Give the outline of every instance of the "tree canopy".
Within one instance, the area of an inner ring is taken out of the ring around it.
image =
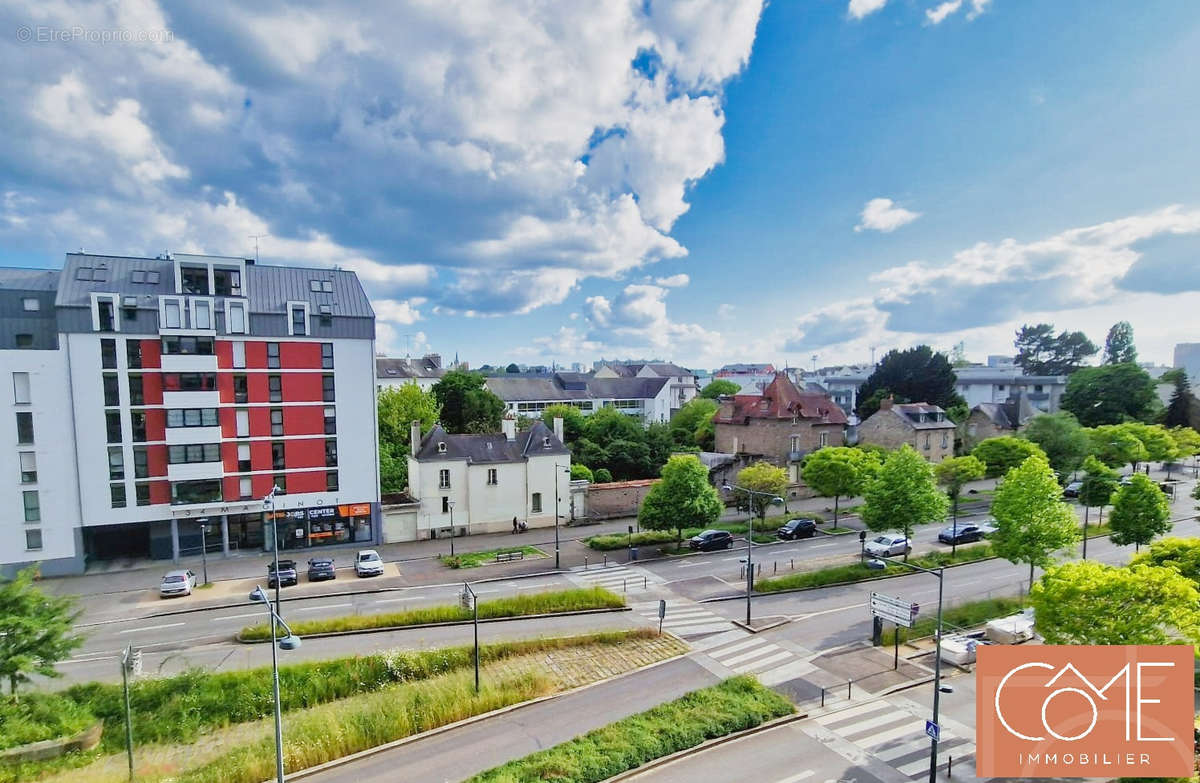
[[[419,421],[422,435],[427,434],[438,420],[440,405],[432,392],[423,392],[414,381],[397,386],[387,386],[378,393],[377,412],[379,431],[380,477],[381,493],[396,493],[404,490],[408,483],[407,460],[411,444],[410,427],[412,421]]]
[[[1046,455],[1051,466],[1060,477],[1066,477],[1078,468],[1090,451],[1091,443],[1087,434],[1072,414],[1064,412],[1038,415],[1030,420],[1021,434],[1022,437],[1037,445]]]
[[[1071,507],[1061,500],[1062,491],[1054,474],[1044,456],[1035,454],[1008,472],[996,491],[991,511],[997,522],[997,529],[990,540],[997,555],[1015,564],[1029,564],[1031,584],[1035,565],[1046,568],[1052,561],[1053,554],[1076,543],[1081,537],[1079,521]]]
[[[45,593],[34,584],[38,567],[31,566],[20,571],[11,580],[0,580],[0,662],[0,676],[8,680],[11,694],[16,694],[18,686],[27,682],[33,674],[49,677],[61,676],[54,666],[83,644],[84,638],[71,633],[79,613],[74,609],[74,598]]]
[[[1197,584],[1197,588],[1200,589],[1200,538],[1188,538],[1170,537],[1149,544],[1147,552],[1136,554],[1131,561],[1132,566],[1140,564],[1174,568],[1182,575]]]
[[[582,435],[586,423],[586,419],[580,410],[572,405],[560,404],[548,405],[543,411],[542,420],[547,427],[553,429],[553,422],[555,418],[563,418],[564,438],[566,445],[573,443]]]
[[[1149,454],[1142,440],[1125,425],[1102,425],[1086,430],[1092,445],[1090,451],[1102,462],[1112,468],[1117,468],[1127,465],[1134,465],[1149,458]]]
[[[934,466],[935,477],[939,484],[945,487],[952,504],[952,519],[957,523],[959,501],[962,488],[969,482],[981,479],[986,475],[986,464],[974,456],[967,455],[947,458]]]
[[[573,462],[571,465],[571,480],[586,480],[590,482],[594,481],[594,474],[586,465]]]
[[[717,523],[724,508],[716,489],[708,482],[708,469],[693,455],[676,455],[671,457],[663,467],[661,480],[652,485],[644,499],[638,514],[639,527],[651,530],[676,530],[678,537],[682,538],[682,529],[690,527],[705,528]]]
[[[904,350],[891,350],[881,360],[872,373],[860,388],[858,394],[859,403],[857,413],[863,420],[878,410],[880,400],[888,394],[893,394],[897,401],[923,402],[949,409],[962,400],[955,390],[955,374],[949,361],[944,354],[936,352],[927,344]]]
[[[676,411],[670,421],[670,432],[675,445],[681,448],[698,448],[704,451],[711,451],[713,445],[710,439],[713,433],[711,421],[718,409],[718,403],[702,396],[688,402]]]
[[[1038,445],[1026,439],[1010,436],[1000,436],[982,440],[970,453],[985,464],[987,471],[986,475],[991,478],[1002,476],[1031,456],[1045,456]]]
[[[1137,549],[1151,542],[1156,537],[1164,534],[1171,529],[1169,504],[1164,494],[1155,482],[1141,474],[1133,474],[1128,485],[1119,488],[1111,500],[1113,508],[1108,522],[1112,530],[1111,541],[1121,546],[1133,543]]]
[[[440,422],[448,433],[493,433],[501,430],[500,420],[506,409],[505,403],[485,386],[485,377],[479,373],[451,369],[431,389],[441,407]]]
[[[1108,424],[1118,424],[1127,420],[1150,420],[1159,405],[1154,382],[1145,370],[1132,363],[1116,364],[1082,368],[1070,375],[1060,403],[1062,409],[1073,414],[1082,425],[1090,427]]]
[[[741,391],[741,386],[737,382],[722,378],[718,378],[706,385],[700,392],[700,397],[707,399],[714,400],[721,396],[734,395]]]
[[[805,457],[802,470],[802,479],[817,495],[834,498],[834,527],[838,527],[839,501],[841,496],[852,497],[862,495],[868,482],[878,472],[882,462],[876,454],[851,447],[823,447]]]
[[[665,463],[673,448],[671,433],[667,425],[656,422],[645,429],[637,419],[611,408],[602,408],[584,419],[582,433],[571,446],[573,460],[586,465],[593,470],[597,483],[601,482],[600,469],[607,471],[611,479],[624,480],[656,477],[661,466]]]
[[[1136,363],[1137,353],[1133,340],[1133,327],[1128,321],[1119,321],[1110,328],[1106,338],[1103,354],[1102,363],[1108,365],[1126,363]]]
[[[1174,377],[1174,389],[1165,412],[1163,422],[1167,427],[1191,427],[1193,420],[1193,398],[1189,380],[1186,373],[1180,372]]]
[[[927,461],[907,444],[888,456],[873,479],[869,481],[864,494],[864,504],[859,513],[869,530],[878,532],[895,530],[910,538],[915,525],[940,521],[945,518],[949,502],[946,496],[936,485],[932,469]]]
[[[739,487],[769,494],[765,495],[751,495],[742,492],[739,502],[748,505],[761,520],[765,518],[766,510],[771,504],[774,497],[784,495],[788,482],[787,473],[785,469],[760,460],[738,471],[736,482]]]
[[[1098,348],[1081,332],[1062,331],[1055,337],[1053,324],[1042,323],[1035,325],[1024,325],[1017,331],[1014,346],[1018,351],[1014,361],[1028,375],[1068,375],[1079,369],[1087,359],[1098,352]]]
[[[1090,455],[1083,462],[1082,467],[1085,472],[1078,495],[1079,503],[1088,508],[1108,505],[1119,484],[1119,475],[1101,461],[1094,456]]]

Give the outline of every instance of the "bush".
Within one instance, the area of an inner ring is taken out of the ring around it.
[[[910,569],[896,564],[889,564],[885,569],[871,569],[862,564],[855,563],[812,571],[756,580],[754,589],[758,592],[774,592],[784,590],[815,587],[914,572]],[[948,551],[939,551],[909,559],[912,564],[928,568],[972,562],[993,557],[991,545],[984,543],[971,546],[959,546],[954,556]]]
[[[613,477],[611,471],[605,468],[598,468],[593,471],[593,474],[595,483],[609,483],[613,481]]]
[[[676,533],[672,531],[645,531],[632,534],[632,538],[629,534],[612,534],[593,536],[586,541],[591,550],[607,551],[623,549],[629,546],[631,538],[633,546],[674,543],[677,539]]]
[[[571,480],[586,480],[590,482],[595,480],[594,475],[590,468],[580,463],[571,463]]]
[[[58,693],[31,692],[21,696],[19,700],[0,699],[0,750],[40,741],[70,737],[97,722],[97,717],[85,707]]]

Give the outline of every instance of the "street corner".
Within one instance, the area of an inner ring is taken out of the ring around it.
[[[822,653],[809,661],[815,666],[839,678],[840,683],[852,682],[854,686],[870,693],[886,693],[924,680],[934,674],[929,668],[900,657],[898,661],[892,651],[885,648],[872,646],[866,641]]]

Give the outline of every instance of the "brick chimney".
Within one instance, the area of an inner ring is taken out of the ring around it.
[[[560,443],[565,443],[564,432],[564,421],[562,417],[554,417],[553,422],[553,433]]]
[[[421,439],[421,428],[419,420],[413,420],[410,424],[410,449],[411,455],[415,457],[417,455]]]
[[[516,437],[516,421],[510,410],[501,418],[502,430],[505,436],[508,441],[515,441]]]
[[[888,398],[881,400],[879,410],[889,410],[893,408],[894,402],[894,395],[889,394]]]

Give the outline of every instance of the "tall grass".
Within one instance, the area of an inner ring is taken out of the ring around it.
[[[855,563],[807,572],[796,573],[778,577],[758,579],[755,583],[756,591],[765,593],[791,589],[818,587],[833,584],[859,581],[884,576],[913,573],[911,569],[890,562],[884,569],[871,569],[862,564]],[[988,542],[973,546],[960,546],[953,555],[948,551],[939,551],[908,559],[913,564],[928,568],[972,562],[993,557],[992,547]]]
[[[0,697],[0,749],[6,749],[30,743],[73,736],[96,722],[97,718],[84,706],[58,693],[29,692],[21,694],[18,700]]]
[[[730,679],[613,723],[556,746],[507,763],[472,777],[467,783],[535,783],[548,780],[596,783],[661,757],[696,746],[707,740],[754,727],[766,721],[792,713],[795,709],[786,699],[761,685],[752,677],[743,676]]]
[[[479,619],[487,619],[624,607],[624,598],[602,588],[594,587],[551,592],[527,594],[478,602]],[[444,605],[392,613],[347,616],[293,622],[289,625],[297,635],[389,628],[445,622],[457,622],[471,620],[473,616],[471,612],[457,605]],[[239,637],[244,640],[260,640],[269,638],[270,630],[266,624],[244,628]]]

